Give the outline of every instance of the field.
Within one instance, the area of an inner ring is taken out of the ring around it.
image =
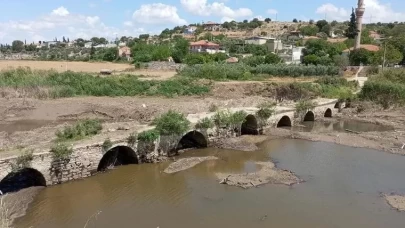
[[[63,72],[67,70],[78,72],[95,73],[99,73],[101,69],[108,69],[112,70],[116,72],[129,72],[132,74],[143,75],[148,76],[155,79],[166,79],[174,76],[177,73],[174,71],[159,71],[139,70],[135,70],[133,65],[122,63],[98,62],[75,62],[53,61],[40,61],[18,60],[0,60],[0,71],[12,68],[24,67],[28,67],[34,70],[55,70],[59,72]]]

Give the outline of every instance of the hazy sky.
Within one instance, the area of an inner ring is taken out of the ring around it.
[[[133,1],[123,0],[61,0],[57,1],[43,0],[0,0],[1,11],[0,16],[0,43],[11,43],[13,39],[27,40],[27,42],[42,40],[52,40],[56,37],[87,38],[95,36],[103,36],[111,39],[117,36],[136,36],[143,33],[159,33],[163,29],[185,24],[209,21],[223,22],[229,20],[238,20],[269,17],[273,19],[277,18],[282,21],[292,21],[293,17],[299,20],[322,19],[343,21],[349,19],[351,8],[357,6],[357,0],[239,0],[137,0]],[[405,0],[364,0],[366,5],[365,23],[376,22],[405,21]]]

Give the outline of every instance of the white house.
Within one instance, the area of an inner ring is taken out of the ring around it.
[[[92,46],[92,42],[86,42],[84,46],[86,48],[91,48]]]

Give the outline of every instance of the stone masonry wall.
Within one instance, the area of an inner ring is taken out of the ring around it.
[[[31,167],[42,173],[46,181],[47,185],[59,184],[67,181],[85,178],[90,176],[97,172],[98,165],[103,156],[102,147],[102,143],[90,145],[84,145],[73,147],[74,153],[66,160],[55,160],[50,152],[36,153],[31,163]],[[163,139],[159,139],[142,150],[142,144],[135,143],[135,145],[129,146],[125,141],[125,135],[122,140],[114,142],[113,148],[117,146],[128,146],[135,152],[139,162],[158,162],[170,156],[169,152],[176,147],[182,136],[172,137],[169,141],[167,138]],[[216,139],[226,137],[236,137],[235,133],[230,131],[221,129],[218,131],[214,129],[209,129],[206,131],[197,131],[203,134],[208,141],[208,145]],[[15,156],[0,160],[0,180],[11,172],[11,165],[16,162],[17,157]],[[295,114],[293,110],[286,110],[271,117],[268,121],[269,126],[275,126],[284,115],[289,116],[293,124],[295,118]],[[337,111],[334,107],[336,103],[329,103],[318,106],[314,109],[315,119],[322,118],[329,107],[334,115]]]

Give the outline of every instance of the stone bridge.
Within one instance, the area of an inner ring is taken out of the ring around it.
[[[17,172],[12,172],[12,165],[17,163],[18,156],[12,156],[0,159],[0,189],[3,193],[10,192],[33,186],[46,186],[63,183],[64,182],[88,177],[96,173],[118,165],[137,164],[147,162],[154,162],[171,155],[179,149],[202,147],[207,147],[212,139],[221,136],[212,134],[215,129],[210,129],[203,131],[193,129],[181,136],[172,136],[159,139],[152,143],[136,142],[131,145],[128,144],[127,139],[130,133],[117,133],[110,138],[114,145],[108,151],[104,153],[102,147],[105,138],[110,137],[105,135],[99,135],[87,140],[76,142],[73,146],[73,152],[69,159],[63,160],[55,160],[49,148],[44,148],[42,151],[34,153],[33,159],[30,164],[30,168],[25,168]],[[294,104],[288,107],[277,106],[275,114],[270,117],[267,121],[268,127],[286,127],[293,126],[295,121],[297,121],[297,115],[295,111]],[[316,100],[318,106],[306,113],[303,121],[314,121],[319,118],[328,117],[332,117],[334,113],[338,111],[339,104],[337,100],[328,99]],[[259,134],[260,130],[256,116],[257,108],[247,107],[243,108],[229,108],[230,112],[244,111],[248,114],[245,121],[241,127],[241,134]],[[187,115],[187,117],[193,126],[201,119],[207,117],[212,117],[216,113],[200,113]],[[138,133],[154,128],[150,126],[143,125],[135,127]]]

